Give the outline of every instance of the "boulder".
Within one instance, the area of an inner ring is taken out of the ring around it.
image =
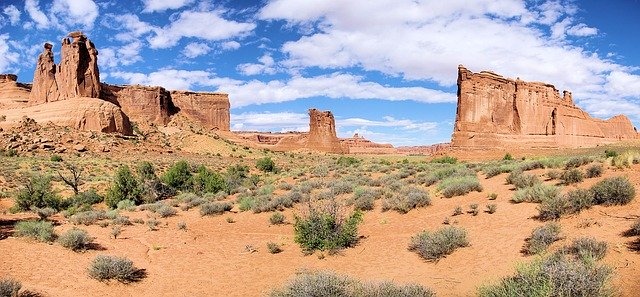
[[[458,103],[452,143],[452,147],[481,148],[491,148],[526,147],[530,148],[585,147],[638,138],[638,134],[628,118],[622,115],[606,120],[596,119],[575,105],[570,92],[564,90],[562,98],[554,85],[538,82],[526,82],[519,79],[510,79],[488,71],[474,73],[460,65],[458,69]]]

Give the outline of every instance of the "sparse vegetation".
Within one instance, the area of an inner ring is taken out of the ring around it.
[[[322,207],[311,205],[306,213],[300,216],[295,215],[294,232],[295,236],[294,241],[299,244],[305,251],[326,250],[332,251],[340,249],[350,247],[356,244],[358,239],[358,226],[362,221],[362,212],[356,211],[345,218],[342,214],[337,204],[331,203]]]
[[[232,205],[230,203],[226,202],[208,202],[206,203],[201,205],[200,208],[200,213],[202,216],[209,215],[220,215],[224,213],[226,211],[228,211],[232,209]]]
[[[382,209],[384,211],[390,210],[394,210],[402,213],[406,213],[415,208],[420,207],[424,207],[432,204],[428,192],[427,192],[418,188],[410,187],[406,187],[398,193],[393,194],[391,197],[386,198],[383,200]]]
[[[409,250],[414,251],[420,255],[423,258],[429,261],[435,261],[452,253],[458,248],[469,246],[466,230],[462,228],[453,226],[446,226],[434,232],[424,231],[413,237],[409,246]]]
[[[268,242],[267,244],[267,248],[270,254],[276,254],[282,252],[282,249],[280,245],[276,243],[272,242]]]
[[[584,175],[581,170],[574,168],[570,169],[568,169],[563,172],[560,178],[563,184],[568,185],[582,182],[584,178]]]
[[[566,247],[561,250],[563,252],[572,254],[576,255],[580,259],[587,261],[594,260],[598,260],[603,259],[607,252],[608,248],[607,242],[602,241],[598,241],[594,238],[582,237],[574,240],[571,245]]]
[[[537,254],[544,252],[552,243],[561,239],[560,235],[561,229],[560,225],[553,222],[551,222],[539,227],[538,227],[533,231],[531,236],[528,240],[525,246],[524,251],[525,253],[530,255]]]
[[[497,210],[497,205],[495,204],[488,204],[487,207],[487,213],[492,214],[496,212]]]
[[[532,174],[527,174],[520,170],[513,170],[508,176],[506,180],[507,184],[515,185],[516,189],[520,189],[530,187],[540,183],[540,181],[536,175]]]
[[[276,172],[277,170],[275,163],[270,157],[266,157],[259,159],[256,163],[256,168],[264,172]]]
[[[51,176],[34,175],[29,180],[23,189],[19,191],[15,199],[15,204],[14,208],[19,211],[26,211],[32,208],[47,208],[59,209],[61,205],[61,199],[53,190],[51,184]]]
[[[441,192],[444,197],[449,198],[456,196],[460,196],[465,195],[473,191],[481,192],[483,189],[478,179],[474,176],[467,175],[465,176],[458,176],[452,177],[442,180],[438,186],[438,190]]]
[[[275,212],[270,216],[269,220],[272,225],[277,225],[284,224],[285,222],[286,217],[280,212]]]
[[[123,283],[129,283],[141,280],[144,276],[144,271],[139,269],[135,268],[132,261],[126,258],[106,255],[98,255],[93,260],[88,269],[89,276],[100,281],[104,281],[114,279]]]
[[[604,170],[602,165],[600,164],[595,164],[587,168],[586,175],[587,178],[591,178],[600,177],[602,174]]]
[[[92,243],[95,238],[91,237],[87,231],[82,229],[73,228],[62,234],[58,239],[58,242],[64,247],[70,249],[74,251],[80,251],[88,249]]]
[[[604,179],[600,181],[591,187],[594,197],[595,204],[614,205],[622,205],[627,204],[633,200],[635,196],[635,188],[627,178],[618,176]]]
[[[52,223],[45,221],[21,221],[15,224],[15,235],[21,237],[27,237],[43,242],[50,242],[54,240],[56,236],[54,230]]]
[[[124,165],[118,169],[114,180],[106,195],[105,200],[106,204],[111,208],[117,208],[119,201],[128,200],[132,201],[136,204],[140,204],[142,202],[141,197],[141,190],[138,181],[132,173],[128,166]]]
[[[512,201],[516,203],[526,202],[539,203],[546,200],[556,197],[560,193],[560,189],[556,186],[543,184],[537,184],[532,187],[521,189],[516,192],[512,198]]]

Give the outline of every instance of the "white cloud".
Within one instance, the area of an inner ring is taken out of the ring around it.
[[[116,72],[109,74],[133,84],[158,85],[170,89],[191,89],[196,86],[203,87],[217,87],[218,91],[230,94],[232,107],[238,107],[256,104],[283,102],[306,98],[318,97],[360,99],[376,99],[396,101],[411,100],[428,103],[456,102],[456,95],[422,87],[387,87],[374,82],[364,81],[362,77],[339,73],[309,77],[303,77],[297,76],[285,81],[275,80],[264,82],[256,80],[242,81],[226,78],[217,77],[205,71],[193,71],[169,69],[164,69],[149,74],[126,72]]]
[[[261,57],[257,60],[261,63],[246,63],[237,65],[237,70],[243,74],[248,76],[252,75],[263,74],[276,74],[276,68],[274,67],[275,63],[274,59],[272,58],[270,54],[266,54]]]
[[[618,71],[612,71],[607,77],[607,82],[606,87],[610,94],[613,94],[624,97],[640,97],[640,75],[629,74],[629,73]]]
[[[35,22],[37,28],[42,29],[47,28],[49,25],[49,20],[45,14],[40,10],[39,5],[39,1],[37,0],[26,0],[25,3],[25,9],[29,15],[31,19]]]
[[[8,16],[10,23],[14,26],[18,24],[20,20],[21,12],[13,5],[8,5],[3,9],[3,13]]]
[[[74,28],[78,26],[83,26],[84,29],[92,29],[99,12],[98,7],[93,0],[54,0],[51,8],[49,17],[52,21],[56,21],[58,25],[62,26],[64,24],[69,27]],[[61,29],[68,30],[67,28],[61,27]]]
[[[100,49],[99,54],[98,62],[100,67],[109,68],[113,68],[121,65],[125,66],[130,65],[136,62],[143,61],[140,53],[142,49],[142,43],[139,41],[134,41],[119,47],[108,47]]]
[[[241,44],[239,42],[235,41],[228,41],[222,43],[221,48],[224,50],[235,50],[240,48],[241,46]]]
[[[115,30],[122,31],[115,36],[118,40],[127,42],[128,41],[138,40],[143,35],[152,31],[154,27],[146,22],[141,21],[137,15],[131,14],[118,15],[109,14],[107,17],[107,21],[105,25],[114,27]]]
[[[170,9],[178,9],[188,5],[194,2],[193,0],[143,0],[145,7],[143,11],[147,13],[154,12],[159,12]]]
[[[191,58],[196,58],[196,57],[204,55],[208,53],[212,50],[207,44],[203,43],[197,43],[193,42],[195,43],[190,43],[186,46],[185,47],[182,52],[186,57]]]
[[[243,23],[225,19],[222,15],[223,11],[216,11],[205,12],[195,11],[187,11],[180,13],[176,20],[170,24],[162,28],[153,28],[155,35],[147,38],[152,48],[167,48],[175,46],[183,37],[191,37],[198,38],[210,41],[218,41],[248,35],[257,25],[253,23]]]
[[[365,128],[370,127],[396,127],[405,130],[428,131],[432,131],[437,128],[438,124],[434,122],[416,122],[411,120],[403,119],[396,119],[390,116],[383,117],[383,121],[375,121],[358,118],[340,119],[336,119],[336,126],[344,127],[348,127],[357,126]]]
[[[0,73],[5,73],[13,71],[12,64],[18,63],[19,59],[19,54],[10,50],[9,46],[9,42],[8,42],[10,38],[9,34],[0,34]]]
[[[574,36],[584,37],[587,36],[592,36],[597,34],[598,32],[597,28],[589,27],[585,24],[584,23],[580,23],[580,24],[573,26],[567,30],[567,34]]]

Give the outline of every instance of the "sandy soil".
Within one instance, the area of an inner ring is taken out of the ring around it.
[[[514,204],[509,201],[513,193],[512,187],[504,184],[505,174],[488,179],[480,178],[485,191],[451,199],[435,197],[431,206],[401,214],[394,212],[381,212],[379,203],[375,210],[366,213],[360,231],[362,238],[358,245],[333,256],[305,255],[293,241],[293,225],[271,226],[268,221],[270,213],[254,214],[250,212],[231,213],[214,217],[201,217],[196,209],[178,212],[177,216],[164,219],[158,231],[149,231],[146,225],[127,226],[117,240],[110,237],[110,227],[80,226],[94,236],[100,248],[82,253],[75,253],[57,244],[40,243],[10,236],[0,240],[0,277],[10,276],[21,281],[24,288],[50,296],[264,296],[273,288],[279,286],[301,269],[328,269],[369,281],[390,280],[401,283],[418,283],[434,289],[439,296],[472,296],[478,287],[513,273],[517,263],[534,259],[520,252],[532,230],[543,223],[533,218],[537,213],[535,204]],[[577,215],[560,220],[565,238],[554,246],[564,245],[579,236],[590,236],[609,243],[609,253],[603,261],[616,269],[613,283],[621,289],[621,296],[635,296],[640,290],[640,253],[627,247],[635,238],[621,236],[632,224],[632,217],[640,215],[640,199],[635,199],[630,205],[610,207],[596,206]],[[445,216],[468,230],[471,246],[458,250],[436,263],[423,261],[418,255],[407,250],[410,238],[421,230],[441,228]],[[86,269],[97,254],[127,256],[137,267],[145,269],[148,276],[140,282],[127,285],[115,282],[102,283],[88,277]],[[488,203],[497,203],[496,214],[480,213],[477,217],[467,213],[451,218],[455,206],[461,206],[468,211],[470,203],[478,203],[483,210]],[[627,175],[635,186],[640,189],[640,165],[623,171],[606,170],[603,177]],[[9,235],[14,222],[26,215],[0,214],[0,232]],[[284,251],[279,254],[269,254],[265,245],[269,242],[282,243]],[[61,217],[56,215],[58,235],[73,226]],[[148,218],[149,212],[124,213],[132,218]],[[10,206],[11,201],[0,198],[0,211]],[[599,179],[586,179],[579,187],[589,187]],[[496,201],[489,201],[486,196],[493,191],[499,195]],[[189,229],[180,232],[176,224],[185,221]],[[285,211],[289,223],[298,209]],[[257,248],[257,252],[246,252],[247,244]],[[227,217],[232,217],[235,223],[227,223]],[[532,171],[542,176],[544,170]]]

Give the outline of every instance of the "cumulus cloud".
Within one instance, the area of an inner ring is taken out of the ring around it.
[[[624,97],[640,97],[640,75],[636,75],[624,72],[618,71],[612,71],[607,77],[607,81],[606,88],[608,89],[609,93]]]
[[[235,50],[240,48],[241,46],[241,44],[239,42],[235,41],[226,41],[228,42],[224,42],[221,44],[221,48],[224,50]]]
[[[98,7],[93,0],[54,0],[50,12],[51,12],[49,18],[53,20],[57,20],[56,24],[74,28],[77,26],[83,26],[84,29],[91,29],[98,15],[99,11]],[[67,30],[69,28],[62,27],[61,29]]]
[[[132,14],[116,15],[112,14],[108,14],[106,19],[105,26],[118,30],[121,33],[117,33],[115,37],[119,40],[125,42],[140,39],[141,36],[152,31],[154,27],[146,22],[141,21],[137,15]]]
[[[108,47],[100,49],[98,61],[100,67],[109,68],[113,68],[121,65],[124,66],[130,65],[136,62],[143,61],[140,53],[142,49],[142,43],[139,41],[134,41],[129,43],[122,46],[116,47]]]
[[[37,28],[42,29],[47,28],[49,24],[49,20],[47,16],[40,10],[39,5],[39,0],[25,0],[25,9],[30,18],[35,22]]]
[[[0,34],[0,73],[5,73],[10,72],[14,69],[11,66],[19,61],[19,54],[11,50],[9,46],[9,42],[10,38],[9,34]]]
[[[186,46],[185,47],[182,52],[186,57],[191,58],[196,58],[196,57],[204,55],[208,53],[212,50],[207,44],[203,43],[197,43],[193,42],[195,43],[190,43]]]
[[[582,37],[596,35],[598,32],[597,28],[592,27],[588,27],[586,24],[582,23],[579,24],[572,27],[568,29],[567,34],[574,36],[577,36]]]
[[[162,28],[154,28],[154,35],[148,38],[148,40],[152,48],[169,48],[174,46],[183,38],[193,37],[211,41],[216,41],[229,39],[235,37],[240,37],[249,34],[257,25],[253,23],[244,23],[225,19],[222,15],[223,11],[219,10],[215,11],[186,11],[179,14],[176,20]]]
[[[143,12],[147,13],[154,12],[159,12],[171,9],[178,9],[188,5],[194,2],[193,0],[143,0],[145,8],[144,8]]]
[[[3,9],[3,13],[9,18],[10,23],[14,26],[18,24],[20,20],[21,12],[13,5],[8,5]]]
[[[248,75],[248,76],[252,75],[263,74],[276,74],[275,62],[270,54],[266,54],[261,57],[257,60],[261,63],[246,63],[237,65],[237,70],[244,75]]]
[[[455,102],[457,95],[436,90],[420,87],[392,87],[384,86],[375,82],[365,81],[362,77],[349,74],[339,73],[309,77],[296,76],[286,80],[273,80],[266,82],[256,80],[242,81],[213,75],[206,71],[193,71],[170,69],[165,69],[148,74],[128,72],[112,72],[111,76],[120,78],[130,83],[149,85],[160,85],[170,89],[192,89],[196,87],[215,87],[219,91],[232,94],[231,103],[232,107],[238,107],[256,104],[283,102],[306,98],[318,97],[360,99],[378,99],[396,101],[411,100],[428,103],[434,103]]]

